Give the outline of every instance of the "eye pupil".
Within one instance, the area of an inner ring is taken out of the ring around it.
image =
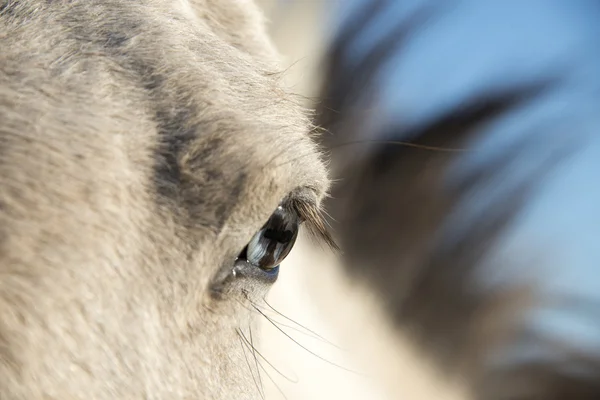
[[[263,237],[267,239],[276,241],[280,243],[285,243],[290,242],[293,238],[295,233],[293,231],[289,230],[283,231],[279,231],[271,229],[266,229],[263,234]]]
[[[280,206],[271,216],[267,222],[253,237],[238,258],[245,258],[247,262],[254,266],[267,271],[271,270],[277,267],[290,252],[296,240],[299,228],[300,222],[296,213]]]

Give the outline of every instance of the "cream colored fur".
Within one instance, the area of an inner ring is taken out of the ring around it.
[[[258,297],[266,290],[264,286],[240,283],[219,300],[210,295],[210,286],[221,269],[229,264],[284,197],[297,188],[307,188],[311,200],[318,204],[327,187],[326,172],[308,135],[308,123],[300,109],[279,86],[277,55],[264,33],[261,14],[250,0],[20,0],[0,2],[0,400],[148,399],[257,399],[258,392],[248,370],[236,328],[246,329],[256,316],[236,293],[243,289]],[[175,184],[172,197],[159,195],[156,185],[157,153],[162,145],[155,111],[186,117],[182,124],[195,135],[174,155],[184,191]],[[151,90],[160,83],[159,93]]]

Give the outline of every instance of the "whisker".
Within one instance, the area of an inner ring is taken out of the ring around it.
[[[452,148],[420,144],[407,141],[389,140],[373,140],[366,139],[362,140],[358,140],[341,143],[337,145],[332,147],[332,149],[337,149],[345,147],[352,145],[361,144],[371,144],[369,143],[395,145],[414,148],[424,150],[440,152],[468,152],[473,150],[465,148]]]
[[[281,388],[274,380],[263,365],[259,363],[258,362],[258,367],[260,367],[267,376],[269,379],[285,399],[287,400],[287,397],[284,392]],[[238,334],[242,336],[242,337],[245,341],[247,345],[254,347],[248,340],[242,332],[238,328]],[[281,375],[283,376],[277,369],[273,367],[271,363],[270,363],[263,357],[264,360],[277,372]],[[296,382],[290,381],[293,383],[297,383],[297,380]],[[257,352],[259,351],[255,349],[256,353]],[[288,378],[284,376],[286,379]]]
[[[272,318],[272,321],[278,325],[278,326],[287,328],[298,333],[313,339],[332,346],[338,349],[343,350],[345,350],[340,347],[336,346],[336,345],[325,340],[309,332],[306,332],[296,327],[283,323]]]
[[[274,312],[285,319],[291,322],[300,327],[324,342],[338,349],[346,351],[346,350],[328,340],[314,331],[292,319],[282,313],[273,307],[266,299],[266,297],[261,298],[265,304]],[[253,302],[251,302],[253,306],[259,306]],[[295,328],[289,327],[293,330]],[[282,324],[280,325],[287,326]],[[302,331],[297,330],[300,332]]]
[[[293,342],[306,351],[312,355],[325,362],[331,365],[351,373],[363,376],[365,375],[357,371],[344,367],[329,360],[317,354],[301,344],[273,322],[270,318],[257,307],[252,304],[252,305],[256,310],[258,312],[264,317],[278,330]]]
[[[309,332],[307,332],[297,327],[290,325],[284,323],[280,321],[275,319],[271,316],[271,321],[277,324],[278,326],[287,328],[291,330],[315,340],[332,346],[341,350],[345,350],[340,347],[336,346],[335,344],[331,343],[324,339],[316,335]],[[270,310],[264,309],[262,311],[266,312]]]
[[[472,149],[464,148],[451,148],[421,144],[408,141],[390,140],[375,140],[366,139],[362,140],[359,140],[344,142],[331,147],[329,150],[331,152],[349,146],[363,144],[381,144],[394,145],[412,148],[427,151],[451,153],[460,153],[473,151]],[[273,165],[274,168],[283,166],[287,164],[311,155],[314,154],[311,152],[309,153],[301,154],[283,163]],[[280,156],[276,155],[264,166],[267,167]]]
[[[331,346],[336,348],[342,351],[348,351],[312,333],[303,331],[303,330],[293,326],[286,324],[271,317],[271,322],[276,324],[280,327],[284,327],[315,340]],[[269,310],[263,309],[264,312]],[[255,311],[254,309],[250,311]]]
[[[253,344],[250,343],[243,333],[241,333],[242,336],[246,343],[252,346],[257,355],[273,369],[278,374],[285,379],[291,383],[298,383],[299,381],[297,376],[295,380],[289,377],[283,373],[268,360],[265,356],[261,354],[259,350],[255,348]]]
[[[332,343],[321,337],[317,333],[312,334],[301,330],[295,327],[285,324],[281,322],[268,317],[264,314],[260,312],[260,315],[266,318],[270,323],[274,325],[289,338],[294,339],[280,328],[282,326],[290,329],[314,339],[322,342],[332,346],[342,351],[348,351]],[[261,358],[274,370],[285,379],[292,383],[298,383],[297,377],[293,379],[284,374],[276,367],[265,357],[252,345],[254,352]],[[247,307],[241,302],[239,303],[247,310],[253,312],[258,312],[258,309],[251,309]],[[302,326],[291,319],[286,317],[284,314],[280,314],[285,318],[301,326]],[[252,304],[253,307],[258,307],[255,303],[249,300]],[[241,333],[243,337],[247,340],[243,334]],[[307,327],[306,329],[310,331]]]
[[[248,328],[250,337],[250,345],[251,351],[253,355],[257,373],[259,383],[264,394],[264,387],[262,381],[261,375],[260,375],[258,359],[256,355],[257,351],[254,345],[253,346],[252,331],[251,326],[252,325],[248,324]],[[242,337],[246,337],[244,336],[242,332]]]
[[[240,335],[240,331],[236,330],[237,334],[238,332],[238,337],[240,341],[240,343],[245,359],[251,375],[258,392],[262,400],[265,400],[265,396],[258,384],[253,372],[249,361],[246,352],[245,348],[244,343],[241,336]]]
[[[267,376],[279,392],[283,397],[283,398],[287,400],[287,397],[284,392],[281,388],[274,380],[266,370],[260,363],[259,366]]]
[[[293,379],[283,373],[276,367],[264,356],[253,346],[257,354],[261,358],[274,370],[285,379],[292,383],[298,383],[298,378],[297,376]],[[246,299],[251,303],[253,307],[251,308],[246,305],[242,302],[238,300],[237,301],[243,308],[250,312],[258,312],[254,307],[255,303],[250,300],[246,294]],[[271,323],[282,324],[278,321],[275,321],[267,317],[265,318]],[[292,327],[289,328],[295,330],[306,335],[307,333],[301,331]],[[247,341],[247,339],[241,330],[239,333],[241,334],[243,338]],[[264,317],[266,316],[261,313],[258,314]]]

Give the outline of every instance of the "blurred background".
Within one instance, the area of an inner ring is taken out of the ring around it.
[[[600,256],[600,193],[594,184],[600,171],[600,145],[598,107],[600,100],[599,3],[594,1],[531,0],[527,1],[329,0],[258,0],[268,18],[271,35],[283,56],[284,83],[309,109],[316,108],[316,123],[327,130],[321,136],[335,182],[326,205],[335,234],[344,252],[344,269],[337,258],[302,238],[282,268],[280,280],[272,290],[263,322],[261,350],[264,370],[259,382],[267,399],[374,399],[435,400],[466,399],[464,388],[468,385],[471,397],[480,399],[593,400],[600,398],[600,280],[597,273]],[[334,31],[337,41],[328,48]],[[428,360],[436,359],[436,370]]]

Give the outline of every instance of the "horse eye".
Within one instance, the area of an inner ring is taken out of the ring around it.
[[[294,245],[298,234],[300,222],[296,213],[292,212],[281,206],[279,206],[266,223],[252,238],[240,255],[237,259],[244,259],[251,265],[267,272],[275,270],[290,252]]]

